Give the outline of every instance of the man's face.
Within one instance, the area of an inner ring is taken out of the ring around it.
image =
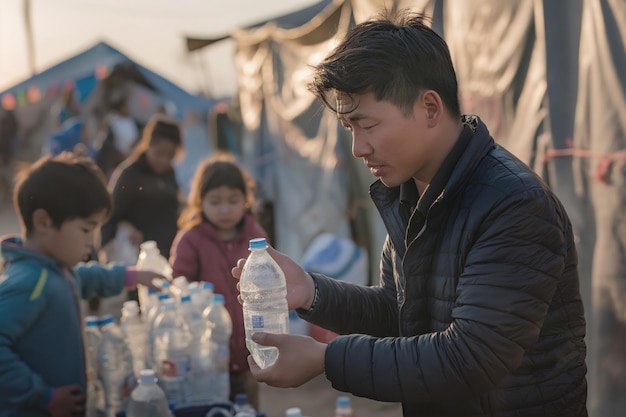
[[[353,95],[352,100],[339,94],[338,99],[339,110],[348,109],[353,111],[338,115],[343,125],[352,132],[352,152],[355,157],[362,158],[374,176],[379,178],[388,187],[395,187],[412,178],[428,183],[433,168],[429,162],[434,147],[433,133],[428,124],[426,111],[417,99],[412,111],[408,115],[390,101],[377,101],[372,93]]]

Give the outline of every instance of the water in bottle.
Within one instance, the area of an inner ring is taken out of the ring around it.
[[[206,343],[202,343],[202,338],[208,328],[207,321],[203,318],[202,313],[193,304],[190,295],[185,295],[181,297],[180,313],[189,326],[192,337],[190,348],[191,372],[186,385],[187,405],[210,405],[212,398],[211,392],[212,386],[212,380],[214,372],[214,359],[213,355],[214,351],[212,342]]]
[[[136,265],[137,270],[151,271],[162,275],[169,279],[171,279],[172,270],[166,258],[161,255],[159,250],[155,241],[145,241],[140,246],[140,250]],[[143,315],[147,312],[146,308],[149,304],[148,297],[148,288],[143,285],[138,285],[138,294],[139,302]]]
[[[132,366],[132,355],[127,343],[123,332],[116,322],[112,315],[106,315],[101,319],[102,342],[99,360],[105,394],[106,404],[106,415],[109,417],[115,417],[116,413],[124,410],[130,395],[136,384]]]
[[[144,369],[140,371],[139,384],[132,392],[126,410],[126,417],[172,417],[172,413],[170,412],[169,405],[164,392],[156,383],[157,380],[153,370]]]
[[[336,405],[334,417],[354,417],[355,415],[351,403],[350,397],[346,396],[339,396],[336,401]]]
[[[85,353],[86,365],[87,395],[86,408],[85,413],[86,417],[103,417],[105,412],[105,405],[104,390],[100,376],[98,361],[99,357],[99,349],[102,343],[103,337],[99,329],[100,321],[98,317],[94,316],[87,316],[85,319]]]
[[[163,301],[163,311],[157,316],[154,326],[154,363],[157,371],[158,381],[165,393],[168,400],[173,403],[175,409],[183,407],[187,404],[187,399],[185,389],[191,371],[190,354],[190,348],[192,337],[187,323],[178,312],[175,301],[170,298]]]
[[[188,294],[188,288],[189,284],[186,277],[182,276],[178,276],[172,280],[169,291],[179,305],[183,296]]]
[[[265,368],[273,364],[278,356],[278,348],[261,346],[251,340],[252,334],[260,331],[269,333],[284,334],[289,333],[289,317],[286,296],[286,283],[284,274],[280,267],[266,251],[267,246],[266,239],[250,239],[250,248],[251,252],[243,268],[240,280],[240,291],[243,302],[244,321],[247,347],[259,367]]]
[[[147,327],[139,313],[139,307],[137,301],[133,300],[125,301],[122,308],[122,315],[120,321],[120,325],[125,334],[133,359],[133,368],[136,378],[138,378],[141,370],[146,369]]]
[[[211,327],[211,331],[204,334],[201,343],[203,344],[212,342],[214,351],[213,355],[214,361],[214,367],[213,386],[211,390],[213,394],[212,402],[223,402],[228,401],[230,390],[230,375],[229,371],[230,359],[230,339],[232,332],[232,320],[224,304],[224,297],[220,294],[214,294],[213,303],[208,312],[204,314],[207,319],[207,324]]]
[[[171,299],[171,296],[167,293],[159,293],[157,297],[157,303],[149,310],[146,318],[147,328],[147,344],[146,348],[147,352],[146,357],[146,362],[147,368],[155,369],[154,358],[154,333],[155,321],[158,316],[163,310],[163,302],[168,299]]]

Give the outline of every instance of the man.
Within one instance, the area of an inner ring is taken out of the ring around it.
[[[388,233],[381,255],[380,286],[366,288],[305,272],[297,263],[272,249],[271,253],[286,273],[289,306],[307,320],[342,335],[325,345],[303,336],[259,333],[252,338],[258,343],[279,348],[279,358],[274,365],[262,370],[251,360],[251,370],[257,379],[279,387],[297,386],[324,372],[336,389],[380,401],[402,402],[404,416],[586,416],[585,324],[577,268],[577,256],[570,222],[559,200],[529,168],[493,141],[486,127],[477,116],[461,116],[457,95],[457,82],[446,43],[417,16],[406,14],[362,23],[354,27],[339,46],[316,69],[311,89],[352,133],[354,157],[361,158],[378,180],[370,188],[371,197],[379,210]],[[244,261],[240,261],[232,274],[238,279]]]

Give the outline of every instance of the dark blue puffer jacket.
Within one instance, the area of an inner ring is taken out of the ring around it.
[[[380,287],[363,288],[314,274],[321,296],[313,311],[301,316],[314,323],[344,335],[330,342],[325,359],[326,375],[336,389],[381,401],[402,402],[405,416],[586,417],[585,323],[577,269],[577,257],[571,225],[562,205],[542,181],[524,164],[493,141],[484,125],[480,123],[455,167],[443,191],[431,206],[425,218],[414,215],[409,218],[400,214],[399,188],[387,188],[380,182],[373,183],[370,192],[389,233],[382,251]]]

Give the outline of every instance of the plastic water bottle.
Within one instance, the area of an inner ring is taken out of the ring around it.
[[[185,406],[187,399],[185,389],[191,371],[190,362],[190,348],[192,337],[187,323],[177,311],[175,301],[170,298],[163,301],[163,311],[156,317],[154,329],[154,361],[160,386],[164,391],[168,400],[173,403],[175,409]]]
[[[190,295],[185,295],[181,297],[180,313],[187,323],[189,327],[192,337],[190,347],[191,372],[186,385],[187,405],[210,405],[212,398],[211,392],[212,386],[212,380],[214,373],[213,343],[210,341],[203,343],[202,338],[209,327],[207,321],[203,318],[202,313],[193,304]]]
[[[249,403],[249,399],[247,395],[248,394],[240,393],[235,395],[234,412],[235,412],[234,417],[255,417],[256,411],[253,406]]]
[[[229,370],[230,360],[230,339],[232,332],[232,320],[227,310],[224,305],[224,297],[220,294],[214,294],[213,300],[213,304],[206,315],[208,325],[212,327],[210,332],[207,331],[203,337],[201,343],[204,344],[209,342],[209,339],[213,344],[214,352],[213,356],[215,365],[212,390],[213,395],[212,402],[224,402],[228,401],[230,390],[230,374]]]
[[[273,364],[278,356],[278,349],[274,347],[267,347],[259,345],[251,340],[252,334],[259,331],[280,334],[289,333],[289,317],[286,296],[286,283],[284,273],[266,250],[267,244],[264,238],[250,240],[249,248],[251,252],[245,263],[240,280],[240,291],[243,302],[243,309],[246,338],[246,344],[255,361],[259,367],[265,368]]]
[[[172,296],[176,301],[179,305],[183,296],[188,294],[188,288],[189,284],[186,277],[180,276],[173,279],[169,290]]]
[[[341,396],[336,399],[335,417],[354,417],[355,415],[351,403],[350,397],[345,396]]]
[[[140,246],[140,250],[136,265],[136,269],[155,272],[164,276],[169,279],[171,279],[172,270],[166,258],[161,255],[159,250],[155,241],[145,241]],[[147,313],[146,307],[149,305],[148,296],[148,288],[143,285],[138,285],[138,293],[139,303],[143,314]]]
[[[140,371],[139,384],[132,392],[126,411],[126,417],[172,417],[164,391],[156,384],[156,378],[153,370],[144,369]]]
[[[155,369],[154,358],[154,333],[155,323],[156,319],[160,313],[164,310],[163,306],[163,302],[168,299],[171,299],[171,296],[167,293],[160,293],[157,297],[157,302],[148,312],[146,320],[147,326],[147,347],[146,362],[147,368]]]
[[[123,332],[116,322],[112,315],[105,315],[101,321],[101,329],[103,337],[100,353],[101,353],[99,361],[102,375],[106,401],[106,415],[109,417],[115,417],[117,412],[124,411],[131,393],[136,384],[132,366],[132,355],[128,346]]]
[[[135,264],[138,258],[139,252],[139,248],[130,242],[129,235],[129,230],[126,228],[118,227],[114,240],[114,257],[112,259],[127,266]]]
[[[87,316],[85,319],[85,346],[87,389],[87,400],[85,413],[86,417],[100,417],[104,416],[105,409],[104,390],[98,369],[99,351],[103,337],[99,329],[100,321],[98,317],[94,316]]]
[[[136,378],[139,378],[140,371],[146,368],[147,327],[139,313],[139,307],[137,301],[133,300],[125,301],[122,308],[122,315],[120,321],[120,325],[125,334],[133,359],[133,368]]]
[[[297,407],[293,407],[286,410],[285,415],[287,417],[303,417],[301,409]]]

